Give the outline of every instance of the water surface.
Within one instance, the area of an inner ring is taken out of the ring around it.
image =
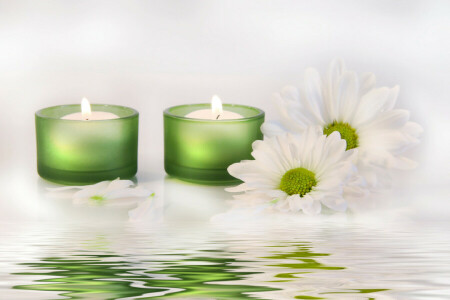
[[[201,223],[142,225],[128,223],[87,225],[62,224],[56,223],[2,224],[0,254],[0,293],[2,299],[146,299],[150,298],[187,299],[435,299],[450,298],[450,236],[447,223],[429,222],[418,225],[411,223],[399,223],[378,225],[347,222],[322,222],[286,223],[223,226],[206,222]]]

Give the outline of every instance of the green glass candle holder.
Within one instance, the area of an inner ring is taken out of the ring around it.
[[[120,177],[121,179],[133,177],[137,171],[138,131],[139,113],[135,110],[124,106],[91,104],[92,111],[102,111],[116,114],[119,118],[103,120],[71,120],[61,119],[63,116],[80,111],[80,104],[77,105],[67,105],[50,107],[37,111],[35,115],[37,146],[37,169],[40,176],[50,181],[68,185],[93,183],[105,180],[110,180]]]
[[[240,105],[224,104],[223,109],[240,114],[244,118],[225,120],[210,120],[187,118],[186,115],[193,111],[203,109],[210,109],[211,104],[194,104],[192,105],[182,105],[169,108],[164,111],[164,137],[165,159],[164,164],[166,172],[170,175],[186,181],[197,183],[213,185],[226,185],[238,182],[236,178],[232,177],[227,171],[228,166],[242,160],[251,159],[252,143],[263,138],[260,128],[264,121],[264,112],[257,108]]]

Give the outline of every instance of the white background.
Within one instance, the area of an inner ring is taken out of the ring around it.
[[[409,155],[420,162],[420,168],[402,178],[396,193],[405,198],[414,195],[416,209],[435,207],[439,203],[448,205],[448,195],[435,197],[436,190],[443,190],[450,181],[449,169],[450,131],[449,117],[450,69],[450,2],[406,0],[342,1],[189,1],[175,0],[153,1],[0,1],[0,219],[17,218],[27,209],[25,203],[31,203],[39,181],[36,170],[34,123],[34,111],[52,105],[78,103],[84,95],[94,103],[107,103],[131,106],[140,112],[139,178],[149,180],[163,177],[162,111],[167,107],[178,104],[209,101],[213,94],[218,94],[224,102],[253,105],[265,110],[267,119],[275,118],[271,96],[285,85],[298,83],[305,67],[314,66],[324,71],[331,58],[342,57],[350,69],[360,72],[371,71],[377,75],[378,85],[400,85],[401,91],[397,107],[411,110],[411,119],[424,126],[423,143]]]

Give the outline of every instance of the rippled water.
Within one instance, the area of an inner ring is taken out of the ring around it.
[[[76,225],[44,224],[2,224],[0,254],[0,299],[145,299],[153,297],[179,299],[430,299],[450,298],[450,236],[448,223],[398,224],[373,225],[348,222],[343,223],[330,221],[293,224],[278,222],[276,226],[258,224],[228,227],[206,223],[143,226],[130,224]]]

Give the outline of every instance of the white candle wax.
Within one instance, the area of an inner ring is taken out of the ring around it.
[[[81,120],[85,121],[92,120],[103,120],[114,119],[119,118],[119,116],[115,114],[109,112],[97,111],[93,111],[88,115],[80,113],[82,112],[72,113],[64,116],[60,119],[71,120]]]
[[[60,119],[73,120],[81,120],[85,121],[92,120],[106,120],[119,118],[120,117],[110,112],[96,111],[91,112],[91,106],[88,100],[89,99],[83,98],[81,102],[81,112],[73,113],[64,116]]]
[[[237,119],[244,118],[243,116],[237,113],[225,110],[219,113],[215,113],[210,109],[200,109],[202,110],[197,110],[189,113],[185,115],[185,117],[190,118],[200,119],[211,120],[224,120]]]

